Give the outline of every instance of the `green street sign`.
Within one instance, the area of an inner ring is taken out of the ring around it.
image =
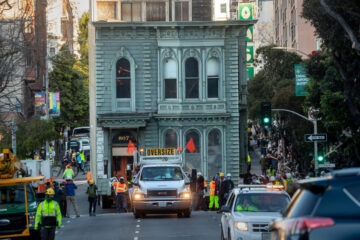
[[[245,3],[247,4],[239,4],[239,20],[252,20],[253,18],[253,5],[251,4]]]
[[[294,65],[295,69],[295,84],[296,96],[306,96],[307,94],[305,87],[309,83],[309,79],[307,78],[306,73],[304,69],[301,65],[297,64]]]
[[[254,78],[254,67],[250,66],[248,66],[247,69],[247,81],[251,79],[253,76]]]
[[[246,38],[246,42],[253,42],[253,26],[250,26],[247,31]]]
[[[254,47],[252,46],[247,46],[246,51],[246,58],[247,64],[255,62],[254,61]]]

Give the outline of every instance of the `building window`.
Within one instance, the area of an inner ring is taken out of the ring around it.
[[[55,49],[56,48],[52,47],[50,49],[50,56],[55,56]]]
[[[25,58],[26,66],[27,68],[31,68],[32,66],[32,51],[30,50],[30,46],[27,46],[25,52]]]
[[[196,169],[200,170],[201,168],[201,147],[200,142],[201,144],[199,132],[193,129],[188,131],[185,136],[185,167],[187,171],[191,171],[191,169]],[[194,148],[190,152],[189,147],[191,150],[192,146],[191,141],[193,143]]]
[[[164,83],[165,99],[176,99],[177,97],[177,65],[175,60],[171,59],[167,59],[165,62],[164,67]]]
[[[185,67],[185,97],[190,99],[199,98],[199,66],[198,61],[194,58],[190,58],[186,60]]]
[[[98,1],[97,4],[97,21],[102,20],[117,19],[116,14],[116,4],[115,0],[114,2],[106,1],[108,2],[102,2]]]
[[[116,68],[116,97],[119,98],[131,98],[131,74],[130,63],[127,59],[123,58],[121,58],[121,59],[117,61]]]
[[[135,22],[137,21],[141,21],[141,3],[122,3],[121,6],[121,20],[131,22],[131,21]]]
[[[222,168],[222,148],[221,133],[219,130],[215,129],[209,132],[208,137],[208,176],[211,176],[209,177],[215,176],[217,172],[221,172]]]
[[[187,2],[175,2],[175,21],[189,21],[189,3]]]
[[[164,135],[164,144],[165,142],[164,147],[167,148],[177,148],[178,145],[177,140],[177,134],[175,130],[171,129],[170,129],[166,131]]]
[[[220,65],[218,59],[214,58],[212,58],[207,61],[207,97],[210,98],[219,98],[219,85]]]
[[[224,14],[225,14],[227,9],[226,4],[227,3],[224,3],[220,4],[220,12]]]
[[[166,17],[165,2],[146,2],[146,20],[149,21],[166,21]]]

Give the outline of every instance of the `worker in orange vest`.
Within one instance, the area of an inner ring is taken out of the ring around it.
[[[120,177],[120,181],[115,181],[113,184],[114,189],[115,189],[116,198],[116,202],[117,212],[119,213],[128,211],[127,210],[127,200],[126,198],[127,186],[125,182],[124,177]]]
[[[87,172],[87,181],[89,184],[89,182],[91,178],[91,172],[89,172],[91,171]]]
[[[215,187],[216,187],[215,180],[215,176],[211,182],[210,181],[209,188],[210,188],[209,193],[210,201],[209,206],[209,210],[213,208],[214,204],[215,205],[215,209],[218,209],[219,207],[219,198],[217,194],[216,196]]]

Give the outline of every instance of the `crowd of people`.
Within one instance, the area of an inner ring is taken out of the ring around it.
[[[70,166],[75,167],[78,174],[81,170],[84,176],[86,174],[85,170],[85,166],[86,160],[85,155],[83,150],[81,150],[78,152],[73,152],[72,149],[69,149],[69,150],[65,152],[59,173],[59,174],[63,171],[64,171]]]

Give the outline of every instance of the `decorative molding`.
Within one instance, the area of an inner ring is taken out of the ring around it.
[[[162,60],[168,59],[169,58],[173,58],[175,61],[177,57],[176,54],[173,49],[169,48],[166,48],[161,50],[162,52]]]
[[[200,51],[196,50],[198,49],[190,48],[191,49],[187,48],[185,48],[187,49],[183,49],[183,60],[186,60],[187,58],[194,57],[198,59],[200,61],[202,60]]]

